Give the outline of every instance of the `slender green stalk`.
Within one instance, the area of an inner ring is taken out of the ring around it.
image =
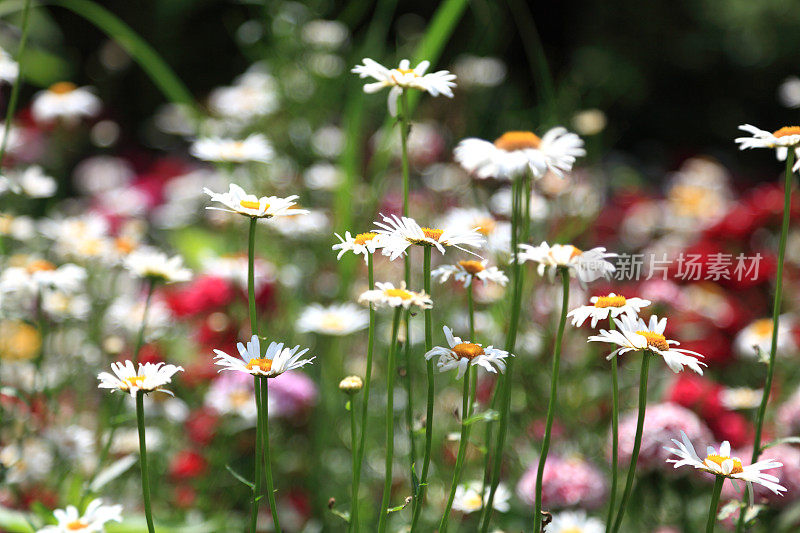
[[[259,414],[261,418],[265,468],[267,486],[266,488],[269,505],[275,531],[279,533],[281,531],[278,514],[271,464],[271,456],[269,436],[268,413],[268,378],[260,377],[261,402],[261,410]]]
[[[762,451],[761,444],[762,429],[773,381],[778,337],[778,325],[781,308],[782,296],[782,286],[785,254],[790,218],[793,177],[792,168],[794,161],[794,150],[788,150],[786,162],[784,181],[784,204],[778,255],[775,289],[773,304],[773,319],[771,343],[768,366],[763,395],[757,413],[753,451],[751,460],[752,464],[757,461]],[[742,508],[737,525],[737,533],[743,532],[745,512]],[[743,501],[746,506],[749,499],[749,487],[744,490]]]
[[[151,279],[147,280],[148,283],[147,294],[144,307],[142,321],[139,330],[136,343],[133,354],[133,360],[134,364],[138,363],[140,351],[144,343],[147,316],[156,284],[155,280]]]
[[[620,506],[613,527],[609,533],[616,533],[619,529],[624,518],[627,505],[632,489],[641,443],[646,409],[647,395],[647,385],[650,359],[651,357],[649,351],[645,350],[642,353],[642,362],[640,378],[637,426],[635,435],[634,444],[629,465],[625,488],[621,499]]]
[[[717,509],[725,477],[721,476],[716,476],[716,478],[709,510],[708,519],[706,529],[706,533],[713,533],[715,528],[717,513]]]
[[[477,374],[477,367],[471,371],[471,365],[468,365],[465,373],[463,391],[460,440],[451,488],[447,503],[438,529],[439,533],[446,533],[449,519],[457,487],[460,481],[469,438],[470,427],[467,423],[469,416],[471,401],[470,397],[471,375]]]
[[[139,390],[136,394],[136,409],[140,451],[141,482],[142,486],[145,515],[149,533],[155,533],[152,515],[149,476],[147,463],[146,440],[145,431],[143,402],[144,392]]]
[[[352,531],[358,527],[353,525],[358,522],[358,488],[359,476],[356,467],[358,460],[358,443],[357,426],[355,408],[354,395],[348,395],[350,416],[352,466],[353,472],[352,487],[350,519],[348,531]]]
[[[476,343],[475,334],[474,299],[473,292],[474,280],[467,289],[468,316],[469,318],[469,336],[470,342]],[[477,380],[478,374],[477,367],[471,376],[471,385],[473,400],[469,405],[467,419],[473,414],[474,405],[477,401]],[[481,498],[483,498],[483,490],[481,493]]]
[[[21,26],[21,36],[19,45],[17,50],[16,59],[18,63],[18,75],[13,85],[6,112],[3,136],[0,146],[0,170],[2,167],[7,149],[7,145],[10,135],[11,125],[16,111],[23,75],[25,64],[23,57],[27,41],[29,28],[29,19],[31,0],[26,0],[24,5]]]
[[[547,411],[545,433],[539,460],[535,496],[534,525],[533,531],[538,533],[542,526],[542,495],[543,475],[549,449],[552,426],[557,398],[557,390],[558,384],[562,341],[568,309],[569,287],[570,278],[568,270],[564,268],[559,268],[562,281],[562,302],[560,319],[556,337],[553,355],[550,397]]]
[[[258,335],[258,327],[256,310],[254,272],[255,250],[255,235],[257,222],[257,218],[251,216],[249,224],[248,247],[248,292],[249,316],[252,335]]]
[[[611,361],[612,385],[612,454],[611,465],[612,479],[610,491],[608,510],[606,522],[606,530],[610,530],[615,505],[618,480],[618,415],[619,411],[618,392],[618,364],[617,357],[613,357]],[[613,331],[616,327],[613,319],[609,318],[609,329]]]
[[[350,530],[354,532],[358,532],[360,527],[358,516],[358,494],[360,484],[361,470],[364,453],[368,418],[368,405],[370,397],[370,391],[373,361],[376,314],[374,307],[370,304],[369,318],[368,347],[366,369],[364,383],[364,394],[361,413],[361,433],[356,460],[354,467],[353,490],[353,500],[351,514]],[[367,254],[368,266],[368,281],[370,290],[374,290],[374,275],[373,258],[372,254]]]
[[[410,162],[408,154],[408,136],[410,132],[410,109],[408,105],[408,96],[404,89],[398,99],[398,103],[400,106],[398,119],[400,124],[401,132],[401,159],[403,183],[403,216],[409,216],[409,211],[410,172]]]
[[[379,518],[378,533],[385,533],[388,519],[388,508],[391,494],[394,438],[394,411],[393,402],[396,367],[395,358],[396,354],[398,330],[401,313],[401,309],[399,306],[394,312],[391,339],[387,367],[387,402],[385,419],[386,427],[386,450],[384,486]]]

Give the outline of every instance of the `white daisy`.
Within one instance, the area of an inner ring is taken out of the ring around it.
[[[438,356],[437,367],[440,372],[445,372],[454,369],[458,370],[456,379],[461,379],[469,366],[481,366],[487,371],[493,373],[503,373],[506,365],[504,359],[510,355],[507,351],[496,349],[490,346],[484,348],[479,344],[463,341],[458,337],[454,337],[450,328],[444,325],[443,329],[449,348],[436,346],[424,355],[427,360]]]
[[[359,296],[358,302],[365,305],[373,304],[377,307],[402,307],[408,310],[412,305],[424,309],[432,308],[432,300],[424,291],[418,292],[407,290],[404,282],[396,289],[392,283],[375,282],[376,289],[366,291]]]
[[[284,198],[273,196],[268,196],[257,197],[244,191],[244,189],[238,185],[230,183],[228,193],[216,193],[205,187],[204,192],[210,196],[211,200],[223,204],[225,209],[208,205],[207,209],[221,210],[256,218],[268,218],[276,216],[307,214],[306,210],[295,208],[295,200],[299,197],[295,195]]]
[[[791,126],[783,127],[774,132],[765,131],[749,124],[739,125],[739,129],[751,134],[751,137],[744,137],[736,138],[735,141],[739,146],[740,150],[755,148],[764,148],[775,149],[778,160],[785,161],[788,154],[788,150],[792,149],[795,152],[796,162],[792,170],[796,172],[800,169],[800,126]]]
[[[641,309],[650,305],[651,301],[638,298],[628,298],[614,293],[610,293],[606,296],[595,296],[590,299],[591,305],[581,306],[569,312],[567,316],[572,317],[572,325],[579,328],[587,319],[591,317],[591,327],[594,329],[599,321],[617,317],[623,314],[628,314],[632,316],[638,316]]]
[[[375,93],[387,87],[391,87],[388,99],[388,108],[393,117],[397,114],[397,99],[404,89],[417,89],[427,92],[435,97],[440,94],[452,98],[453,94],[452,90],[456,85],[454,81],[456,76],[448,71],[443,70],[428,74],[426,72],[430,65],[430,61],[421,61],[414,70],[410,68],[410,62],[405,59],[399,62],[399,67],[391,70],[368,58],[364,58],[363,63],[354,67],[351,72],[358,74],[360,78],[372,78],[378,81],[364,85],[364,92],[369,93]]]
[[[454,149],[454,159],[466,170],[481,179],[491,178],[512,179],[529,171],[535,179],[540,178],[549,170],[561,177],[564,172],[571,171],[576,159],[586,154],[583,141],[575,134],[562,127],[551,128],[542,138],[529,131],[508,131],[493,142],[475,138],[463,139]]]
[[[19,67],[16,61],[14,61],[10,54],[1,48],[0,49],[0,81],[4,81],[12,84],[16,79],[19,73]]]
[[[753,389],[746,387],[739,387],[735,388],[726,388],[721,391],[720,396],[720,401],[725,408],[732,410],[741,410],[754,409],[760,406],[763,396],[763,389]]]
[[[238,120],[249,120],[255,117],[266,115],[275,111],[278,107],[278,98],[275,81],[272,76],[264,72],[253,71],[244,74],[235,80],[234,85],[215,89],[209,96],[209,108],[215,114],[220,116]]]
[[[114,375],[104,371],[97,376],[100,381],[98,388],[104,388],[126,392],[135,397],[138,390],[147,393],[159,391],[172,395],[171,391],[164,389],[163,386],[170,383],[173,375],[184,370],[181,366],[161,363],[154,364],[150,363],[138,363],[138,372],[130,360],[127,360],[123,363],[119,362],[110,364]]]
[[[614,253],[608,253],[604,247],[597,247],[589,250],[583,251],[572,245],[555,244],[551,246],[543,242],[537,247],[526,244],[520,244],[517,259],[521,262],[532,261],[538,263],[538,271],[541,276],[548,272],[552,282],[559,268],[565,268],[569,270],[571,276],[576,277],[583,283],[596,280],[601,277],[607,278],[616,270],[615,266],[605,259],[618,256]]]
[[[275,153],[271,145],[263,135],[253,134],[242,140],[215,137],[203,138],[199,139],[192,144],[190,152],[193,156],[206,161],[241,163],[254,161],[261,162],[269,162]]]
[[[326,307],[319,304],[311,304],[302,311],[296,323],[297,330],[301,332],[312,332],[325,335],[342,336],[351,334],[367,327],[369,323],[369,312],[351,303],[337,304]]]
[[[498,220],[486,209],[474,208],[453,208],[438,223],[438,227],[450,231],[464,231],[474,229],[487,238],[486,248],[492,252],[506,254],[510,253],[511,226],[509,222]],[[510,208],[507,214],[510,214]]]
[[[671,347],[675,345],[679,345],[679,341],[669,340],[663,335],[667,321],[666,317],[659,320],[657,316],[652,315],[647,323],[640,318],[623,313],[619,318],[613,319],[618,329],[613,331],[601,329],[598,335],[589,337],[588,342],[604,342],[616,344],[620,347],[607,356],[607,359],[633,351],[649,350],[652,354],[661,356],[672,371],[678,374],[686,365],[698,374],[703,375],[702,366],[708,366],[696,359],[704,357],[696,352]]]
[[[752,322],[737,333],[734,342],[734,347],[738,355],[748,358],[756,358],[759,351],[762,357],[767,357],[771,350],[771,346],[773,330],[773,320],[769,318],[762,318]],[[778,325],[776,355],[785,356],[797,350],[792,333],[792,321],[790,315],[780,315],[778,319]]]
[[[353,237],[349,231],[346,230],[344,238],[337,233],[334,234],[341,242],[332,246],[332,250],[338,250],[337,261],[347,252],[350,251],[357,255],[363,255],[365,263],[368,262],[368,254],[374,254],[375,251],[383,246],[381,243],[383,236],[374,232],[359,233]]]
[[[487,283],[491,282],[503,286],[509,281],[507,276],[495,266],[487,267],[488,260],[477,261],[475,260],[462,260],[454,265],[442,265],[431,272],[432,277],[439,278],[439,283],[444,283],[452,276],[455,280],[463,283],[465,287],[469,287],[474,279]]]
[[[271,342],[262,358],[259,338],[254,334],[246,346],[240,342],[236,345],[242,359],[231,356],[220,350],[215,350],[215,364],[224,367],[219,371],[228,370],[233,370],[247,373],[252,375],[273,378],[278,376],[287,371],[297,369],[311,363],[316,358],[300,359],[309,349],[300,350],[299,345],[292,348],[285,348],[283,343]]]
[[[125,259],[123,263],[126,269],[135,275],[141,278],[168,283],[188,281],[192,275],[191,271],[183,266],[183,259],[180,255],[176,255],[170,258],[164,253],[154,249],[144,247],[130,253]]]
[[[680,459],[668,459],[667,462],[674,463],[674,468],[688,465],[712,474],[747,483],[751,487],[750,494],[752,494],[752,483],[758,483],[779,496],[786,488],[778,484],[779,479],[772,475],[764,473],[761,471],[782,467],[783,464],[772,459],[765,459],[749,465],[743,465],[741,460],[737,457],[731,457],[731,447],[728,441],[722,442],[718,452],[714,447],[708,446],[705,459],[700,459],[686,433],[681,431],[682,442],[672,439],[677,448],[663,447],[669,452],[675,455]]]
[[[596,518],[588,517],[584,511],[564,511],[557,514],[553,515],[552,520],[547,527],[547,533],[605,533],[605,527],[602,521]]]
[[[457,486],[452,507],[453,510],[468,514],[481,510],[488,499],[489,493],[487,490],[483,498],[481,496],[481,491],[483,487],[483,481],[472,481]],[[502,483],[497,485],[492,506],[496,510],[500,512],[508,512],[510,508],[509,502],[511,494],[507,487]]]
[[[420,227],[416,221],[408,217],[386,216],[382,215],[383,222],[374,222],[378,229],[374,232],[384,236],[382,241],[383,249],[383,254],[389,256],[391,261],[401,257],[411,245],[433,246],[443,254],[445,253],[445,247],[454,247],[471,254],[476,255],[462,246],[468,246],[476,248],[480,248],[485,241],[482,235],[475,229],[459,231]]]
[[[38,122],[49,123],[61,118],[69,123],[81,118],[95,116],[100,112],[101,102],[90,87],[78,87],[70,82],[58,82],[46,90],[38,93],[34,96],[31,108],[33,118]]]
[[[69,533],[74,532],[99,533],[104,531],[104,525],[110,521],[122,522],[122,505],[104,505],[102,499],[95,499],[90,502],[86,508],[85,512],[81,515],[76,507],[70,505],[65,509],[57,509],[53,513],[58,525],[50,525],[38,530],[38,533]]]

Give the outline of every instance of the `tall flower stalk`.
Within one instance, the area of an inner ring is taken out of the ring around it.
[[[562,267],[558,269],[562,279],[562,298],[561,313],[554,347],[552,367],[550,395],[548,406],[545,431],[538,466],[535,496],[534,523],[534,532],[538,533],[542,527],[542,491],[544,468],[549,450],[552,426],[557,398],[562,340],[567,316],[569,295],[570,275],[566,268]]]
[[[150,486],[149,479],[149,473],[147,461],[146,440],[144,420],[144,410],[143,406],[144,392],[140,390],[136,394],[136,410],[138,431],[140,452],[140,458],[141,478],[144,506],[145,516],[149,533],[155,533],[155,530],[152,516]]]
[[[389,353],[387,364],[387,401],[385,418],[386,430],[386,449],[384,478],[384,485],[379,517],[378,532],[385,533],[388,519],[388,508],[391,494],[392,480],[394,437],[394,383],[396,371],[396,361],[395,363],[398,331],[401,313],[401,307],[397,307],[394,312]]]
[[[725,477],[721,476],[716,476],[708,516],[706,529],[706,533],[713,533],[715,527],[717,515],[717,509]]]
[[[616,500],[616,496],[618,481],[618,460],[619,438],[618,432],[619,428],[618,424],[619,418],[618,377],[618,362],[615,356],[611,361],[612,399],[612,450],[611,469],[612,477],[606,523],[606,530],[610,530],[613,517]],[[613,319],[609,317],[609,329],[613,331],[615,327]]]

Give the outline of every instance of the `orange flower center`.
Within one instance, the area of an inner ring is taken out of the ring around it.
[[[240,205],[245,208],[250,209],[259,210],[260,208],[260,202],[258,201],[242,200],[241,202],[240,200]],[[265,204],[265,209],[269,209],[269,204]]]
[[[669,346],[667,342],[666,337],[663,335],[648,331],[637,331],[636,333],[646,338],[648,346],[653,347],[659,350],[668,350]]]
[[[734,464],[734,465],[731,471],[731,474],[743,473],[743,469],[741,461],[739,458],[724,456],[713,454],[707,456],[705,460],[710,461],[717,464],[721,467],[723,462],[731,458]]]
[[[247,363],[246,368],[250,371],[257,367],[263,372],[269,372],[271,369],[273,361],[271,359],[261,358],[254,358]]]
[[[443,230],[424,227],[425,228],[421,228],[423,233],[424,233],[425,237],[433,240],[438,241],[442,234],[443,234]]]
[[[597,308],[619,307],[623,307],[626,303],[626,298],[620,295],[612,296],[606,296],[598,297],[594,305]]]
[[[459,358],[471,360],[485,353],[483,349],[480,345],[465,342],[458,344],[451,349]]]
[[[144,382],[145,378],[144,376],[135,376],[131,377],[125,378],[125,382],[127,382],[128,386],[128,388],[133,387],[135,387],[140,388]]]
[[[397,71],[398,72],[404,75],[413,74],[416,76],[414,69],[402,69],[398,68]]]
[[[66,529],[72,531],[76,531],[88,528],[89,524],[79,519],[66,524]]]
[[[135,249],[135,244],[133,240],[126,237],[120,237],[115,240],[115,244],[116,248],[120,253],[124,254],[128,254]]]
[[[36,272],[47,271],[52,271],[57,269],[54,264],[48,261],[44,260],[34,260],[27,265],[27,269],[28,273],[32,274]]]
[[[755,321],[751,326],[753,331],[757,336],[762,337],[766,337],[771,336],[773,329],[773,324],[771,319],[764,318]]]
[[[480,261],[472,260],[462,260],[458,262],[459,267],[460,266],[471,275],[474,275],[486,269]]]
[[[393,288],[391,289],[386,289],[384,292],[385,295],[389,297],[398,297],[404,300],[412,299],[413,295],[410,291],[403,289]]]
[[[475,221],[475,225],[474,228],[480,233],[485,236],[489,236],[494,230],[496,226],[496,221],[490,217],[486,217]]]
[[[74,83],[66,81],[61,81],[63,82],[58,82],[50,86],[49,91],[52,93],[60,95],[71,93],[77,89],[77,87]]]
[[[773,133],[773,136],[778,138],[786,136],[795,135],[800,135],[800,126],[787,126],[781,128]]]
[[[358,245],[363,245],[367,242],[373,239],[377,236],[377,233],[370,232],[362,233],[356,235],[354,243]]]
[[[527,131],[510,131],[503,134],[502,136],[495,140],[494,145],[498,148],[505,151],[510,151],[539,148],[541,140],[538,136],[531,132]]]

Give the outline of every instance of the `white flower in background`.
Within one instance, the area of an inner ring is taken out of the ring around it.
[[[487,210],[478,208],[452,208],[438,223],[438,227],[451,232],[462,232],[474,229],[486,238],[486,249],[494,253],[510,254],[510,248],[511,238],[511,226],[508,221],[498,220]],[[510,214],[510,212],[502,214]]]
[[[431,299],[424,291],[418,292],[407,290],[404,282],[396,289],[392,283],[375,282],[376,289],[366,291],[359,296],[358,302],[365,305],[373,304],[377,307],[402,307],[408,310],[412,305],[424,309],[431,308],[433,304]]]
[[[354,236],[348,231],[346,231],[344,238],[337,233],[334,234],[341,242],[332,246],[332,250],[338,250],[337,260],[340,260],[343,255],[349,251],[357,255],[363,255],[365,263],[368,262],[368,254],[373,254],[377,249],[382,248],[382,235],[377,233],[372,232],[360,233]]]
[[[453,503],[452,509],[461,513],[468,514],[481,510],[488,500],[489,494],[488,489],[483,499],[481,496],[481,491],[483,487],[483,481],[472,481],[457,486]],[[508,512],[510,508],[509,502],[511,494],[505,484],[501,483],[497,485],[492,506],[494,510],[501,512]]]
[[[0,447],[0,465],[6,469],[4,483],[8,485],[21,484],[25,485],[45,480],[51,472],[53,464],[53,455],[49,446],[41,439],[31,437],[19,442]]]
[[[161,363],[154,364],[150,363],[138,363],[138,372],[130,360],[126,360],[124,364],[120,362],[110,364],[114,375],[104,371],[97,376],[101,383],[97,387],[128,392],[135,398],[137,392],[149,393],[159,391],[172,395],[171,391],[162,388],[171,382],[173,375],[184,369],[180,366]]]
[[[721,391],[720,396],[720,401],[725,408],[732,410],[741,410],[754,409],[760,406],[763,396],[763,389],[753,389],[745,387],[740,387],[736,388],[726,388]]]
[[[27,168],[23,171],[15,176],[16,180],[24,194],[32,198],[48,198],[54,196],[57,190],[57,182],[53,177],[46,175],[41,167],[36,164]]]
[[[675,348],[671,346],[679,345],[679,341],[669,340],[663,335],[667,322],[666,316],[660,320],[653,314],[647,324],[643,319],[624,314],[617,319],[613,319],[618,329],[611,331],[601,329],[598,335],[589,337],[588,342],[603,342],[615,344],[621,346],[606,357],[607,359],[633,351],[649,350],[653,355],[661,356],[672,371],[678,374],[686,365],[701,376],[703,373],[701,366],[708,366],[696,359],[704,357],[700,354],[689,350]]]
[[[227,280],[235,284],[242,289],[246,291],[248,286],[248,258],[246,254],[238,254],[234,255],[227,255],[216,257],[208,258],[203,261],[203,269],[204,273]],[[255,288],[256,292],[260,291],[265,283],[271,283],[275,281],[277,276],[274,265],[260,258],[256,257],[254,261],[254,274]]]
[[[121,331],[128,335],[137,335],[144,316],[146,300],[144,297],[139,298],[123,295],[113,301],[106,311],[105,320],[107,327],[114,331]],[[147,343],[163,335],[173,323],[173,316],[168,306],[158,295],[154,295],[147,310],[147,325],[145,336]]]
[[[454,280],[463,283],[465,287],[469,287],[472,283],[474,279],[487,283],[491,282],[503,286],[509,281],[507,276],[495,266],[487,267],[488,260],[477,261],[475,260],[461,260],[457,264],[451,265],[443,265],[435,269],[431,272],[431,276],[439,279],[439,283],[444,283],[452,276]]]
[[[0,47],[0,81],[4,81],[12,84],[17,78],[19,73],[19,67],[16,61],[11,57],[12,56]]]
[[[139,446],[139,435],[136,427],[127,428],[121,426],[115,433],[111,445],[110,452],[115,455],[139,454]],[[163,448],[165,439],[162,430],[155,426],[151,427],[145,427],[145,436],[146,446],[148,453],[152,450],[158,450]],[[108,434],[103,438],[108,440]]]
[[[188,281],[192,275],[191,271],[183,266],[183,259],[180,255],[176,255],[170,258],[163,252],[153,249],[142,248],[133,252],[125,259],[124,264],[125,268],[135,275],[141,278],[159,282],[168,283]]]
[[[221,415],[237,415],[249,421],[255,421],[257,416],[257,409],[253,381],[249,377],[242,374],[227,373],[221,375],[212,382],[205,397],[205,404]]]
[[[457,373],[456,379],[461,379],[469,366],[480,366],[490,373],[504,372],[506,365],[505,360],[510,354],[506,351],[493,348],[493,346],[483,347],[479,344],[472,343],[453,336],[451,329],[444,325],[443,329],[449,348],[436,346],[425,354],[425,358],[429,360],[434,357],[438,357],[437,366],[440,373],[455,369]]]
[[[535,179],[541,178],[549,170],[560,176],[571,170],[577,158],[585,155],[584,143],[576,134],[569,132],[564,127],[557,127],[549,130],[542,138],[529,131],[508,131],[493,142],[475,138],[463,139],[454,149],[454,159],[466,170],[481,179],[491,178],[504,179],[512,179],[529,171]]]
[[[307,22],[302,29],[301,35],[303,40],[308,44],[322,48],[334,49],[338,48],[347,42],[349,38],[349,31],[346,25],[338,21],[317,19]]]
[[[278,217],[271,218],[266,220],[266,224],[283,236],[292,239],[305,239],[315,236],[327,235],[331,224],[328,216],[324,211],[316,209],[303,210],[298,208],[293,207],[288,210],[288,214]]]
[[[760,484],[777,495],[788,489],[778,484],[779,478],[761,471],[782,467],[783,464],[772,459],[765,459],[749,465],[743,465],[741,459],[731,456],[731,447],[728,441],[722,442],[718,452],[714,447],[708,446],[705,459],[700,459],[686,433],[681,431],[682,442],[672,439],[677,448],[664,447],[665,450],[675,455],[679,459],[668,459],[667,463],[674,463],[674,468],[688,465],[700,470],[719,476],[727,477],[732,480],[745,482],[750,488],[750,493],[752,498],[752,483]]]
[[[342,183],[344,175],[342,169],[329,163],[317,163],[306,169],[302,176],[305,184],[309,189],[316,190],[334,190]]]
[[[381,214],[383,222],[374,222],[378,229],[374,231],[382,236],[383,254],[389,256],[392,261],[406,253],[407,248],[412,245],[433,246],[444,255],[446,247],[454,247],[471,254],[477,255],[463,247],[466,246],[480,248],[485,241],[482,235],[475,229],[460,231],[421,227],[414,219],[406,217],[400,218],[393,214],[390,218]]]
[[[551,523],[547,527],[547,533],[605,533],[605,526],[603,522],[596,518],[588,517],[585,512],[581,511],[563,511],[553,515]]]
[[[46,290],[53,290],[73,293],[80,290],[84,285],[87,275],[85,269],[73,264],[67,264],[57,267],[51,262],[41,259],[29,259],[23,266],[12,266],[5,268],[0,276],[0,293],[18,293],[22,295],[35,295]]]
[[[763,318],[754,321],[738,332],[734,341],[734,349],[740,357],[753,358],[759,357],[758,350],[761,354],[760,357],[768,357],[770,353],[773,330],[773,320],[769,318]],[[786,314],[778,317],[778,325],[776,355],[785,356],[797,350],[792,333],[792,317]]]
[[[46,435],[49,440],[55,444],[58,454],[80,469],[83,473],[91,473],[96,466],[98,458],[96,452],[95,439],[96,435],[94,431],[85,427],[76,424],[72,424],[67,426],[57,426],[50,428],[46,431]]]
[[[122,505],[104,505],[102,499],[94,499],[87,506],[85,512],[81,515],[76,507],[71,505],[64,509],[57,509],[53,513],[58,525],[50,525],[38,530],[38,533],[68,533],[75,532],[100,533],[104,531],[104,525],[111,521],[122,522]]]
[[[273,112],[278,108],[278,98],[276,85],[273,77],[263,71],[248,72],[237,78],[232,86],[218,88],[213,90],[209,96],[209,109],[216,115],[238,120],[250,120],[254,117],[264,116]]]
[[[206,161],[241,163],[248,162],[268,162],[273,159],[274,151],[271,145],[263,135],[253,134],[242,140],[215,137],[203,138],[199,139],[192,144],[190,152],[193,156]]]
[[[532,261],[538,263],[538,271],[541,276],[547,273],[552,281],[559,268],[566,268],[572,277],[576,277],[582,282],[594,281],[602,277],[608,278],[616,269],[614,265],[607,260],[607,258],[616,257],[616,253],[608,253],[604,247],[597,247],[589,250],[583,251],[572,245],[555,244],[551,246],[543,242],[537,247],[526,244],[520,244],[517,259],[521,262]]]
[[[581,306],[569,312],[567,316],[572,318],[572,325],[579,328],[587,319],[591,318],[591,327],[595,328],[600,320],[604,320],[617,317],[622,314],[626,314],[637,317],[641,309],[650,305],[650,301],[634,297],[628,298],[614,293],[610,293],[606,296],[595,296],[590,299],[591,305]]]
[[[778,99],[783,106],[790,108],[795,108],[800,107],[800,79],[796,76],[790,76],[785,79],[778,88]]]
[[[222,203],[226,208],[221,208],[209,205],[206,209],[220,210],[256,218],[267,218],[276,216],[299,215],[309,212],[295,207],[295,200],[299,197],[295,195],[284,198],[273,196],[256,197],[255,195],[246,193],[243,188],[231,182],[228,193],[216,193],[207,188],[203,189],[205,193],[209,195],[212,201]]]
[[[70,82],[58,82],[45,91],[38,92],[33,99],[31,110],[34,119],[38,122],[49,123],[61,118],[69,123],[85,117],[93,117],[100,113],[101,102],[90,87],[78,87]]]
[[[405,59],[400,62],[398,67],[391,70],[368,58],[364,58],[363,63],[354,67],[351,72],[358,74],[360,78],[372,78],[378,81],[364,85],[364,92],[369,93],[375,93],[387,87],[391,87],[388,99],[388,108],[393,117],[397,115],[397,99],[404,89],[417,89],[427,92],[435,97],[440,94],[452,98],[453,94],[452,90],[456,85],[454,81],[456,76],[448,71],[443,70],[428,74],[426,72],[430,65],[430,61],[422,61],[414,69],[410,69],[410,62]]]
[[[458,58],[454,66],[454,71],[458,78],[461,85],[465,87],[494,87],[500,85],[506,77],[507,72],[507,68],[504,62],[498,58],[492,57],[482,57],[470,55],[463,55]]]
[[[262,358],[259,338],[254,334],[246,346],[240,342],[236,345],[242,359],[231,356],[220,350],[215,350],[215,364],[224,367],[219,371],[230,370],[244,372],[256,376],[261,376],[269,378],[274,378],[287,371],[297,369],[311,363],[316,358],[305,359],[301,358],[309,349],[300,350],[300,345],[293,348],[284,348],[284,344],[271,342]]]
[[[41,308],[49,317],[57,321],[70,319],[81,320],[86,319],[89,315],[91,308],[91,304],[89,298],[85,295],[74,295],[59,291],[45,292],[41,297]]]
[[[326,307],[319,304],[311,304],[302,311],[296,323],[297,330],[301,332],[312,332],[325,335],[342,336],[351,334],[367,327],[369,323],[369,314],[366,310],[351,303],[337,304]]]
[[[739,126],[739,129],[751,134],[751,137],[744,137],[736,138],[735,141],[739,146],[740,150],[756,148],[762,148],[775,149],[777,159],[781,161],[785,161],[790,149],[794,150],[796,161],[792,169],[795,172],[800,170],[800,126],[789,126],[783,127],[774,132],[765,131],[748,124]]]

